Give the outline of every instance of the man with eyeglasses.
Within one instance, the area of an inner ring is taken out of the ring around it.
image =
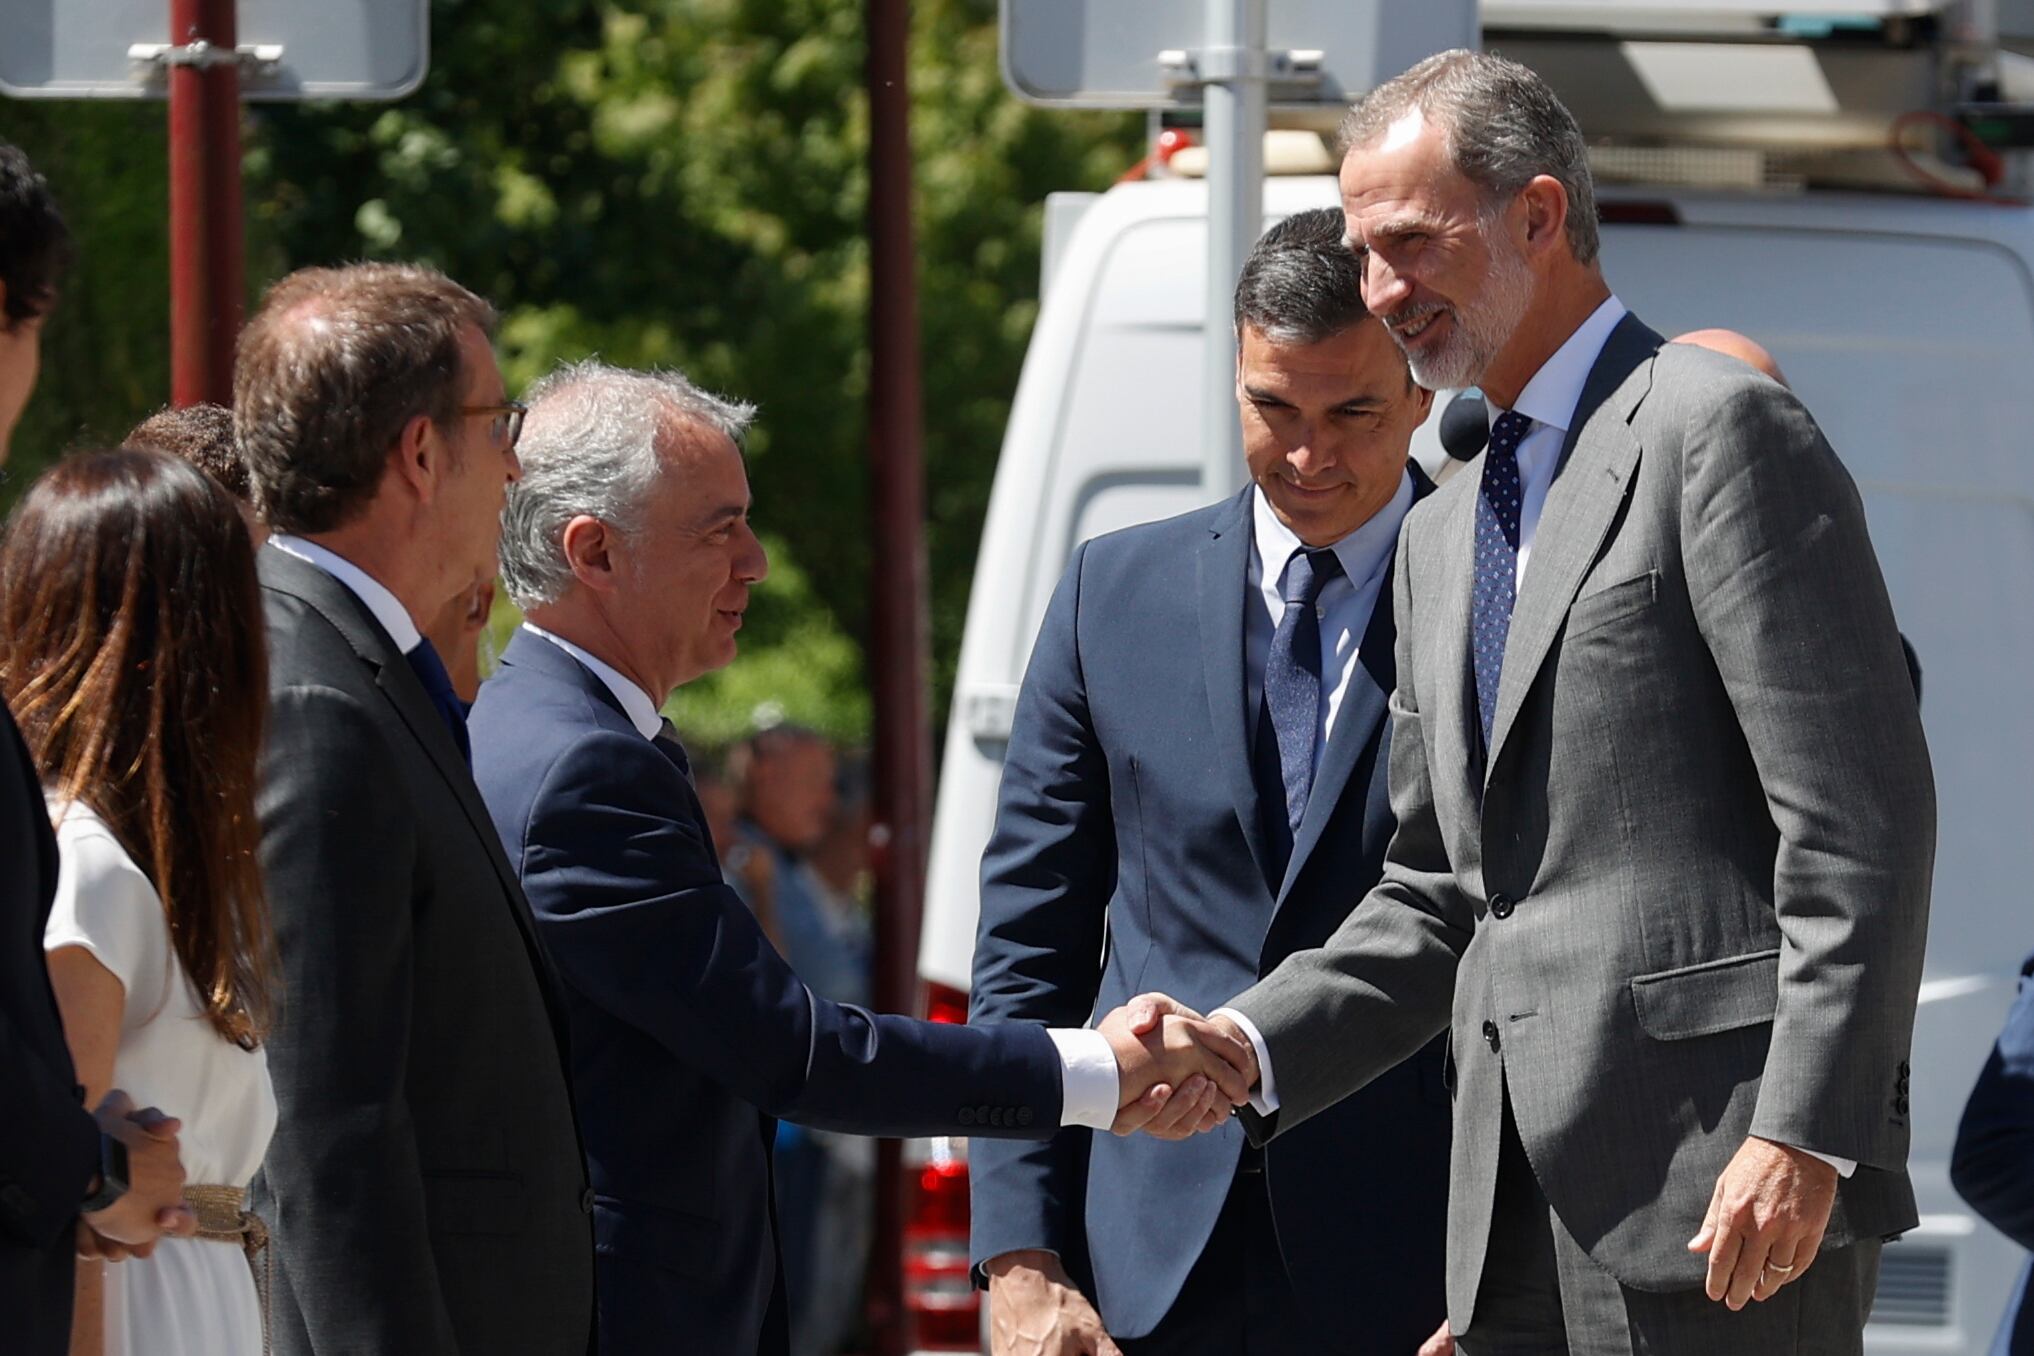
[[[241,339],[234,416],[258,511],[273,532],[259,562],[270,643],[271,714],[258,811],[285,998],[268,1050],[281,1118],[251,1203],[272,1230],[272,1340],[275,1352],[508,1352],[584,1356],[593,1324],[590,1199],[567,1081],[563,1019],[553,973],[475,786],[463,710],[425,628],[479,576],[492,576],[506,486],[515,478],[522,407],[507,400],[488,336],[494,313],[479,297],[429,269],[391,264],[298,271],[275,286]]]

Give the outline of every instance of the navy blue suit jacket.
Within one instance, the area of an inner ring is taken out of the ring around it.
[[[0,860],[8,864],[0,879],[0,1105],[9,1109],[0,1119],[0,1316],[8,1335],[0,1345],[28,1356],[57,1356],[68,1348],[73,1292],[74,1224],[89,1181],[99,1164],[97,1124],[83,1108],[48,977],[42,941],[57,876],[57,848],[34,767],[11,717],[0,705]]]
[[[1994,1049],[1967,1103],[1950,1163],[1954,1187],[1978,1213],[2024,1248],[2034,1249],[2034,955],[2023,966],[2019,994]],[[1995,1356],[2034,1356],[2034,1301],[2028,1298],[2034,1263],[2023,1271],[1993,1352]]]
[[[1048,1036],[1033,1028],[980,1032],[880,1015],[813,996],[766,940],[749,911],[724,881],[676,741],[644,739],[596,675],[546,639],[519,631],[470,715],[476,778],[568,991],[573,1085],[593,1181],[600,1347],[615,1356],[682,1350],[690,1356],[778,1356],[788,1342],[769,1179],[775,1116],[837,1131],[873,1135],[1047,1135],[1059,1124],[1061,1062]]]
[[[1244,642],[1252,527],[1250,489],[1227,502],[1098,538],[1078,549],[1048,609],[1018,700],[993,837],[985,855],[971,1021],[1077,1024],[1143,991],[1163,991],[1206,1012],[1249,986],[1291,952],[1321,944],[1378,878],[1393,823],[1387,795],[1386,700],[1395,682],[1390,583],[1383,587],[1284,874],[1273,877],[1252,772]],[[1438,1048],[1428,1050],[1265,1150],[1267,1183],[1288,1272],[1301,1299],[1326,1329],[1367,1336],[1361,1350],[1412,1352],[1440,1323],[1450,1117]],[[1069,1130],[1043,1146],[981,1145],[972,1150],[974,1263],[1018,1248],[1053,1248],[1074,1265],[1090,1256],[1096,1302],[1112,1335],[1143,1336],[1169,1311],[1210,1235],[1239,1162],[1243,1131],[1237,1123],[1179,1144]]]

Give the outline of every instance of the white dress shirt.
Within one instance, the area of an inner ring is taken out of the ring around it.
[[[1560,452],[1573,425],[1585,384],[1612,332],[1628,312],[1615,295],[1602,302],[1539,369],[1521,391],[1513,409],[1533,421],[1517,448],[1521,485],[1520,531],[1515,586],[1521,593],[1538,523],[1559,465]],[[1251,1042],[1258,1060],[1260,1083],[1251,1105],[1262,1114],[1269,1114],[1278,1104],[1268,1051],[1260,1033],[1242,1013],[1226,1008],[1217,1011],[1233,1020]],[[1850,1177],[1857,1166],[1855,1161],[1803,1148],[1805,1152],[1835,1167],[1842,1177]],[[1492,424],[1504,411],[1492,404],[1487,411]]]
[[[1628,311],[1614,295],[1599,306],[1531,378],[1520,393],[1514,410],[1533,421],[1516,451],[1521,483],[1520,528],[1515,587],[1521,589],[1539,521],[1558,466],[1561,449],[1573,424],[1585,384],[1610,335]],[[1492,404],[1487,407],[1492,426],[1504,411]]]
[[[1047,1033],[1062,1061],[1062,1102],[1061,1125],[1108,1129],[1116,1116],[1120,1080],[1112,1047],[1099,1031],[1080,1029],[1049,1029]],[[646,739],[654,740],[662,731],[663,722],[653,697],[615,668],[578,645],[525,620],[523,628],[561,649],[589,670],[612,693],[636,730]]]
[[[358,566],[319,543],[287,534],[271,534],[268,544],[327,573],[356,597],[370,612],[395,643],[400,653],[407,655],[422,642],[422,634],[407,609],[386,586]]]

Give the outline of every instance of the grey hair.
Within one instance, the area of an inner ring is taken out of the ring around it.
[[[625,536],[640,529],[644,504],[662,469],[657,445],[675,419],[726,435],[739,448],[755,415],[754,405],[706,392],[677,371],[633,371],[589,360],[565,365],[540,380],[528,393],[529,414],[517,448],[523,474],[507,491],[499,556],[501,578],[511,599],[521,608],[556,602],[574,576],[561,546],[564,529],[576,516],[593,516]]]
[[[1318,208],[1293,214],[1275,225],[1257,241],[1241,269],[1234,297],[1234,318],[1239,345],[1246,328],[1254,328],[1277,343],[1316,344],[1336,335],[1369,317],[1361,293],[1361,268],[1347,241],[1344,218],[1338,208]]]
[[[1434,55],[1372,90],[1346,113],[1339,132],[1343,153],[1374,144],[1389,127],[1416,109],[1443,130],[1455,168],[1483,191],[1491,208],[1502,208],[1535,177],[1545,174],[1559,181],[1568,195],[1567,238],[1576,261],[1588,264],[1599,252],[1598,214],[1586,143],[1574,118],[1543,79],[1527,67],[1501,57],[1459,49]]]

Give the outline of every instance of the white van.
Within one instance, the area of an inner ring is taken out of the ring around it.
[[[1866,1349],[1877,1354],[1985,1352],[2024,1254],[1967,1210],[1948,1183],[1947,1165],[1961,1109],[2010,1001],[2020,960],[2034,942],[2026,882],[2034,879],[2034,709],[2026,695],[2034,664],[2034,209],[1919,195],[1604,187],[1603,259],[1610,285],[1639,316],[1666,335],[1715,325],[1743,331],[1769,348],[1860,484],[1899,620],[1924,671],[1923,713],[1939,789],[1940,831],[1930,935],[1913,1055],[1913,1172],[1922,1225],[1887,1251]],[[1128,182],[1100,195],[1060,195],[1049,206],[1045,296],[1005,435],[968,613],[938,790],[920,958],[933,1016],[964,1016],[978,907],[978,880],[1016,694],[1048,598],[1076,544],[1095,535],[1206,503],[1198,460],[1206,190],[1199,180]],[[904,1265],[922,1351],[975,1349],[981,1309],[967,1285],[965,1141],[921,1141]],[[1338,200],[1330,176],[1268,180],[1265,222]],[[1417,435],[1413,454],[1432,470],[1445,459],[1433,418]]]

